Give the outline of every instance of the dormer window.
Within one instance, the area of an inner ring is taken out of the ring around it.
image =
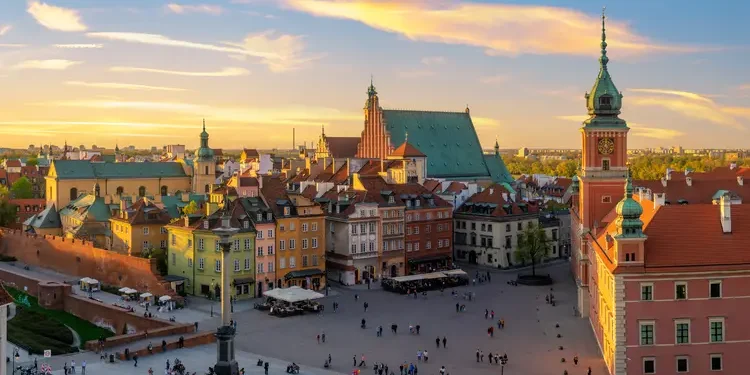
[[[409,208],[411,207],[411,202],[412,201],[408,200],[406,202],[406,207]]]
[[[416,199],[415,202],[415,207],[420,207],[420,203],[421,203],[419,199]]]
[[[388,199],[388,203],[391,204],[395,203],[395,199],[394,196],[389,196]]]
[[[262,214],[258,213],[260,214],[257,214],[257,221],[262,221]]]
[[[245,220],[243,225],[244,227],[244,229],[248,229],[249,227],[249,220]]]
[[[208,220],[204,220],[203,224],[203,228],[207,230],[208,228],[209,230],[209,222]]]
[[[610,106],[611,108],[612,102],[612,97],[608,95],[604,95],[599,98],[599,104],[602,109],[609,109]]]
[[[272,220],[272,215],[271,213],[267,213],[267,220],[270,221]]]
[[[290,214],[290,207],[284,207],[284,214],[285,216],[289,216]]]

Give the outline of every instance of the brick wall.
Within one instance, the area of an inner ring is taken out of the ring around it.
[[[69,239],[57,236],[28,234],[18,230],[0,228],[0,253],[15,257],[20,261],[34,266],[47,267],[54,265],[55,270],[62,273],[79,277],[92,277],[105,284],[123,287],[130,287],[142,292],[148,291],[156,295],[171,294],[169,286],[158,274],[155,260],[128,256],[101,249],[95,248],[91,242]]]
[[[154,318],[145,318],[141,315],[131,313],[117,307],[95,301],[83,296],[73,295],[65,295],[64,307],[65,311],[102,327],[113,329],[115,334],[120,334],[138,332],[149,331],[159,328],[168,327],[172,325],[170,321]]]
[[[212,332],[206,332],[202,333],[199,333],[189,336],[184,337],[184,347],[188,348],[208,344],[216,341],[216,335]],[[145,346],[143,347],[133,348],[129,348],[129,355],[131,359],[136,354],[140,357],[151,355]],[[167,341],[167,351],[176,350],[178,345],[178,339]],[[161,343],[156,341],[153,345],[153,352],[154,354],[162,352]],[[119,352],[115,354],[119,360],[126,360],[124,352]]]
[[[122,335],[118,335],[107,338],[104,344],[104,349],[119,346],[129,343],[138,341],[147,338],[145,337],[156,338],[180,334],[195,333],[195,328],[194,324],[183,324],[160,328],[152,330],[148,330],[148,333],[144,332],[140,332],[132,334]],[[85,346],[87,350],[96,350],[99,346],[97,340],[87,341]]]

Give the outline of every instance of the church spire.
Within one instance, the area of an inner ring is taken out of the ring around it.
[[[495,152],[495,156],[498,157],[499,157],[500,153],[499,152],[499,144],[497,136],[496,135],[496,139],[494,147]]]
[[[583,122],[585,127],[616,127],[620,128],[627,127],[626,122],[618,117],[622,106],[622,95],[616,87],[608,70],[609,57],[607,56],[606,25],[606,18],[605,9],[603,9],[601,17],[602,23],[602,29],[600,47],[600,55],[599,59],[600,67],[599,73],[593,86],[590,93],[585,94],[586,104],[590,118]]]
[[[368,97],[376,96],[377,94],[377,92],[374,86],[373,81],[373,77],[371,74],[371,82],[367,92],[368,93]]]
[[[600,65],[603,70],[607,70],[607,64],[609,60],[607,56],[607,52],[606,47],[607,47],[606,36],[606,29],[605,25],[606,15],[605,16],[606,6],[602,10],[602,17],[601,15],[602,22],[602,26],[601,45],[600,43],[601,48]]]

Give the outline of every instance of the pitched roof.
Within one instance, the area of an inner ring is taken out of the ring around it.
[[[486,164],[482,149],[470,116],[467,112],[441,112],[398,110],[383,110],[383,118],[386,128],[389,132],[392,144],[399,145],[405,142],[407,133],[409,142],[422,152],[427,155],[427,173],[429,177],[448,178],[491,178],[491,172]]]
[[[145,198],[142,198],[126,209],[124,213],[127,216],[121,217],[122,216],[112,217],[112,220],[124,221],[128,222],[132,225],[157,224],[167,224],[170,222],[171,218],[168,212],[158,207],[151,201]]]
[[[10,159],[6,161],[6,167],[10,168],[11,167],[22,167],[22,164],[20,160],[16,159]]]
[[[377,176],[381,171],[381,164],[382,166],[382,170],[386,171],[390,168],[398,163],[403,163],[398,160],[374,160],[367,160],[365,164],[361,167],[358,173],[363,176]]]
[[[356,156],[358,147],[360,141],[360,137],[334,137],[326,136],[326,140],[328,144],[328,150],[331,157],[338,158],[353,158]]]
[[[492,180],[495,182],[499,182],[510,183],[514,180],[503,160],[499,155],[483,155],[483,156]]]
[[[246,187],[259,186],[258,178],[254,177],[239,177],[239,186],[242,187]]]
[[[13,298],[12,297],[7,291],[4,286],[0,286],[0,306],[4,306],[14,302]]]
[[[405,158],[412,157],[425,157],[427,156],[418,149],[408,142],[404,142],[389,155],[394,156]]]
[[[513,196],[503,184],[495,184],[471,196],[457,209],[456,214],[482,215],[494,217],[498,217],[512,215],[518,215],[538,213],[539,209],[538,205],[534,202],[516,201],[511,200]]]
[[[181,210],[191,202],[189,201],[195,201],[200,208],[205,200],[205,194],[188,194],[188,202],[182,201],[182,194],[176,195],[165,196],[161,196],[162,204],[170,216],[171,218],[175,218],[180,217],[182,213]]]
[[[424,187],[429,191],[433,193],[440,193],[442,192],[441,187],[441,183],[439,180],[427,179],[426,179],[423,184]]]
[[[691,185],[689,186],[684,175],[672,173],[672,180],[666,181],[668,186],[663,186],[662,181],[643,180],[633,181],[634,187],[642,187],[650,189],[654,193],[665,193],[666,200],[672,203],[676,203],[681,200],[686,200],[689,204],[704,203],[711,203],[714,195],[720,190],[726,190],[742,198],[743,202],[750,203],[750,180],[747,184],[739,185],[736,176],[733,175],[727,178],[721,178],[697,175],[691,176]]]
[[[41,212],[35,215],[28,218],[24,223],[24,225],[33,227],[34,228],[61,228],[61,223],[59,215],[54,203],[52,203]]]
[[[302,195],[311,200],[316,198],[317,193],[317,189],[315,185],[308,185],[301,193]]]
[[[74,217],[81,221],[83,221],[89,217],[94,221],[101,222],[109,221],[111,214],[110,208],[105,202],[103,197],[97,197],[91,193],[79,196],[76,200],[72,201],[60,211],[60,216],[69,216]]]
[[[54,160],[53,165],[58,179],[95,179],[118,178],[146,178],[187,177],[181,164],[174,162],[125,162],[121,163],[93,162],[85,160]]]

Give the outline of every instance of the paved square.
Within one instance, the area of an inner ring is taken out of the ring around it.
[[[505,281],[516,278],[514,273],[493,273],[491,282],[456,289],[460,293],[469,290],[476,292],[476,300],[471,302],[452,298],[449,289],[441,296],[439,292],[430,292],[427,299],[402,296],[381,290],[336,289],[338,296],[323,298],[326,308],[325,313],[283,318],[278,318],[256,310],[241,312],[234,316],[238,323],[237,349],[292,361],[320,368],[329,353],[333,359],[333,371],[351,373],[353,356],[365,355],[369,366],[375,361],[386,363],[397,374],[399,362],[416,362],[416,351],[426,349],[429,353],[429,363],[419,363],[420,374],[436,374],[443,364],[450,373],[479,375],[500,373],[500,365],[476,362],[475,353],[477,349],[487,353],[507,353],[509,361],[503,372],[510,375],[547,374],[561,374],[567,369],[570,375],[585,374],[589,365],[595,375],[607,373],[587,319],[574,317],[575,288],[568,269],[568,262],[547,267],[537,272],[551,274],[557,282],[553,287],[557,303],[556,307],[546,304],[544,297],[550,287],[508,286]],[[495,310],[495,322],[502,317],[507,322],[504,330],[495,330],[494,338],[488,338],[487,329],[494,322],[484,318],[484,309]],[[435,338],[446,336],[448,348],[436,348]],[[409,324],[422,326],[420,335],[409,335]],[[467,312],[455,313],[455,302],[466,304]],[[326,343],[317,344],[316,335],[326,332]],[[384,327],[384,337],[375,337],[378,324]],[[339,312],[333,313],[331,305],[334,300],[340,303]],[[399,326],[397,335],[390,333],[390,326],[395,323]],[[578,367],[573,367],[572,358],[577,353],[580,359]],[[367,329],[360,329],[361,318],[367,319]],[[369,302],[369,310],[364,313],[363,302]],[[359,301],[355,302],[354,294],[359,294]],[[472,276],[475,271],[466,269]],[[567,362],[560,363],[563,356]]]

